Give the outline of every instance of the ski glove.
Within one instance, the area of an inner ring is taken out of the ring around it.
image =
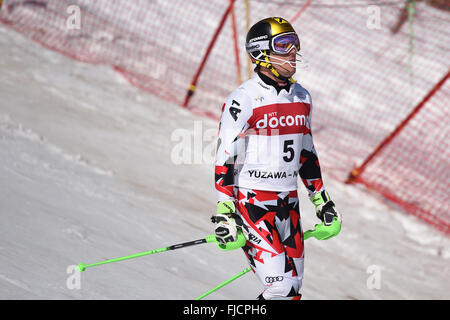
[[[217,241],[224,246],[228,242],[234,242],[238,240],[238,232],[242,232],[246,239],[248,234],[248,229],[244,224],[242,219],[236,212],[235,206],[233,201],[229,200],[225,201],[222,201],[217,204],[217,214],[211,217],[211,221],[216,224],[215,231]]]
[[[334,217],[335,219],[336,217],[340,224],[342,224],[342,216],[336,211],[334,202],[330,200],[328,192],[324,190],[324,191],[314,193],[310,198],[310,199],[315,206],[316,210],[316,214],[318,218],[322,221],[325,226],[329,226],[332,225]]]

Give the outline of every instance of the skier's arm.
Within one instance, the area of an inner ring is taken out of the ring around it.
[[[320,192],[324,190],[320,166],[318,156],[314,146],[313,139],[311,131],[311,113],[312,105],[310,108],[310,113],[307,118],[306,125],[308,129],[308,133],[304,134],[302,142],[303,143],[301,152],[300,157],[301,166],[299,171],[299,175],[303,183],[307,189],[310,197],[315,193]]]
[[[237,89],[229,97],[223,107],[219,128],[215,166],[215,185],[218,203],[219,201],[233,200],[234,184],[234,172],[237,156],[239,152],[244,152],[242,145],[245,139],[240,139],[245,133],[249,126],[248,121],[252,114],[252,108],[250,104],[250,100],[242,89]]]
[[[312,106],[311,106],[308,118],[307,125],[309,132],[303,136],[303,144],[300,156],[301,168],[300,166],[299,175],[308,191],[310,199],[316,208],[316,213],[318,218],[323,221],[325,225],[331,225],[334,217],[338,218],[339,222],[342,222],[342,216],[336,211],[334,202],[330,198],[329,194],[324,188],[318,156],[314,146],[311,130],[311,112]]]
[[[212,218],[212,222],[216,224],[215,231],[217,240],[222,244],[238,241],[239,234],[237,230],[241,230],[244,237],[247,232],[242,220],[236,213],[234,201],[234,173],[236,162],[239,152],[246,152],[241,146],[245,139],[243,139],[245,133],[249,126],[248,121],[252,114],[252,107],[248,98],[242,89],[237,89],[229,97],[223,107],[219,128],[215,166],[215,185],[217,196],[217,212]]]

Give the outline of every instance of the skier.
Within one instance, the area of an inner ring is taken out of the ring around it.
[[[230,94],[222,108],[215,165],[215,185],[217,193],[217,213],[212,217],[217,240],[222,244],[237,241],[239,236],[245,236],[247,240],[243,248],[252,269],[265,288],[257,299],[283,299],[300,300],[304,265],[303,234],[300,218],[297,190],[298,175],[306,187],[319,219],[328,227],[336,217],[340,223],[341,218],[323,185],[317,153],[314,147],[311,132],[311,97],[308,91],[293,80],[300,44],[298,36],[289,22],[280,17],[270,17],[258,22],[250,28],[246,38],[246,49],[255,66],[253,78],[245,82]]]

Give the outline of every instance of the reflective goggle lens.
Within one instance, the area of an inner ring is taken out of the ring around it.
[[[300,49],[300,43],[297,35],[293,33],[291,34],[282,34],[273,38],[273,50],[278,53],[285,54],[289,53],[292,49],[293,48],[295,47],[298,52]]]

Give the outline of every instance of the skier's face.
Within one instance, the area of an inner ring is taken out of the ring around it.
[[[271,52],[269,56],[269,61],[274,62],[272,65],[275,70],[281,75],[288,78],[294,75],[296,71],[296,50],[294,47],[294,49],[290,51],[288,55],[282,55]]]

